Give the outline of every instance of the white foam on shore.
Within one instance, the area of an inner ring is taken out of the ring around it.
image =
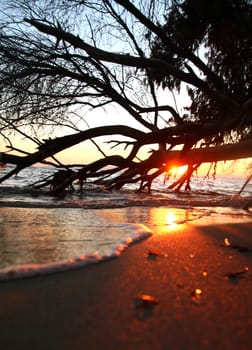
[[[6,268],[0,269],[0,281],[4,281],[16,279],[46,275],[61,272],[78,269],[86,266],[91,264],[95,264],[115,258],[121,255],[123,251],[133,244],[137,242],[147,238],[152,235],[152,231],[146,226],[141,224],[129,224],[125,225],[120,225],[125,227],[128,232],[129,230],[127,237],[118,242],[111,250],[110,254],[102,255],[96,253],[70,258],[66,260],[62,261],[55,262],[43,264],[36,264],[14,265]]]

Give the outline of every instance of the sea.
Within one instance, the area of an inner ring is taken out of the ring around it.
[[[207,219],[210,224],[227,220],[238,221],[252,220],[251,212],[242,208],[252,197],[252,181],[248,182],[242,193],[238,194],[246,180],[246,177],[224,176],[217,175],[214,177],[196,176],[192,178],[190,191],[175,192],[168,187],[175,178],[168,180],[162,175],[154,181],[151,193],[137,193],[137,185],[130,185],[119,191],[108,191],[102,187],[87,182],[81,192],[78,184],[74,184],[74,191],[70,189],[59,195],[55,196],[48,193],[48,188],[34,189],[34,183],[53,175],[55,168],[47,166],[32,166],[27,168],[0,184],[0,280],[5,280],[29,277],[53,273],[80,268],[90,264],[100,263],[109,259],[119,258],[123,251],[135,242],[147,239],[152,235],[159,234],[169,234],[189,222],[201,224],[202,218]],[[9,172],[12,167],[8,166],[1,170],[0,178]]]

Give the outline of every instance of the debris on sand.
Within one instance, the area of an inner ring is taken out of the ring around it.
[[[226,238],[225,237],[224,242],[225,247],[235,249],[239,251],[240,252],[248,252],[252,251],[246,246],[244,246],[233,244],[231,244],[228,238]]]
[[[243,270],[241,270],[234,272],[230,272],[226,274],[227,277],[231,279],[235,279],[235,278],[237,279],[246,277],[248,273],[249,269],[246,265]]]
[[[150,295],[141,294],[136,297],[135,298],[135,307],[138,308],[147,308],[155,306],[158,302],[158,299]]]

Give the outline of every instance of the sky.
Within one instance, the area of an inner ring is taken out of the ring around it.
[[[81,143],[66,150],[57,154],[56,157],[58,160],[66,164],[86,164],[94,161],[102,157],[103,157],[97,150],[94,144],[89,141],[85,142],[86,143]],[[251,158],[247,159],[234,161],[220,162],[217,163],[217,176],[239,176],[246,177],[250,174],[249,167],[250,163],[252,166],[252,159]],[[22,149],[25,149],[29,152],[36,150],[31,143],[22,139],[16,138],[15,141],[15,146]],[[103,138],[103,144],[106,149],[106,154],[123,154],[122,149],[118,148],[114,150],[109,150],[105,143],[109,138]],[[206,175],[209,169],[210,163],[205,163],[201,165],[198,171],[198,175]],[[6,151],[2,140],[0,140],[0,152]],[[143,157],[147,156],[147,153],[141,155]],[[214,173],[211,170],[210,174]]]
[[[105,112],[104,110],[100,111],[97,110],[91,111],[85,115],[85,119],[90,127],[95,127],[103,125],[113,125],[120,124],[129,125],[136,128],[139,128],[139,124],[130,117],[126,111],[112,107]],[[56,157],[60,162],[67,164],[86,164],[103,157],[98,151],[95,145],[90,141],[86,141],[63,151],[57,154]],[[217,169],[217,174],[229,176],[243,176],[245,177],[249,175],[248,166],[252,163],[252,159],[248,159],[246,160],[232,161],[222,162],[218,162]],[[114,135],[111,137],[103,137],[94,139],[102,148],[107,155],[117,154],[126,155],[127,153],[123,152],[123,145],[112,149],[106,143],[107,141],[120,139],[119,135]],[[16,135],[12,140],[15,147],[31,152],[36,151],[36,145],[30,141]],[[183,108],[188,102],[185,92],[182,91],[181,95],[176,97],[178,110],[183,111]],[[205,163],[199,168],[198,175],[206,175],[209,169],[210,163]],[[148,156],[149,146],[140,155],[142,160]],[[3,140],[0,140],[0,152],[4,152],[6,149]],[[160,92],[163,103],[167,102],[167,93]],[[44,130],[42,139],[52,136]],[[56,136],[62,136],[65,134],[65,130],[63,131]],[[170,102],[173,103],[173,99],[170,95]],[[83,130],[87,127],[84,123]],[[72,129],[69,133],[73,133]],[[153,144],[149,147],[152,148]]]

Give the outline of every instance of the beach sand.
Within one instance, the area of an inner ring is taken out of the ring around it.
[[[65,349],[110,349],[153,349],[175,350],[190,349],[232,349],[247,350],[252,348],[252,252],[247,252],[246,247],[252,250],[252,222],[211,224],[206,219],[206,225],[197,225],[190,222],[166,232],[160,232],[150,238],[135,244],[125,251],[119,258],[73,271],[14,281],[0,282],[0,341],[1,349],[11,350],[22,349],[50,350]],[[142,294],[155,297],[157,304],[153,305],[135,299]],[[233,246],[225,247],[224,242],[226,237]],[[236,277],[229,273],[244,272]]]

